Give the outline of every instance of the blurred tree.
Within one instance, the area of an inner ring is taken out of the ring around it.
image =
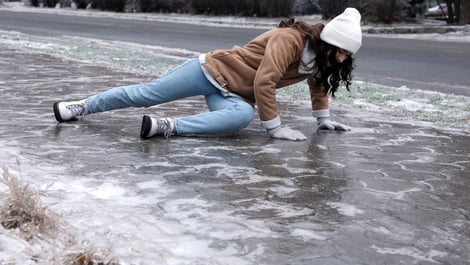
[[[191,8],[196,14],[219,15],[230,15],[253,16],[284,17],[290,16],[290,7],[292,0],[199,0],[191,2]]]
[[[126,0],[98,0],[92,2],[93,7],[104,11],[123,12],[126,4]]]
[[[321,9],[320,4],[319,6],[318,0],[293,0],[291,10],[292,14],[297,15],[304,15],[315,14],[320,13]]]
[[[286,17],[290,15],[290,0],[268,0],[268,2],[271,2],[271,5],[268,5],[268,16],[271,17]]]
[[[466,0],[462,0],[461,2],[460,9],[460,21],[459,19],[460,24],[470,24],[470,1]]]
[[[406,13],[407,17],[414,18],[418,17],[422,17],[424,14],[424,6],[425,0],[409,0],[408,2],[408,6],[409,5]]]
[[[447,8],[447,23],[449,24],[453,24],[459,22],[460,12],[460,0],[447,0],[445,1]],[[462,1],[465,2],[467,1]]]
[[[336,16],[337,15],[344,11],[345,7],[347,7],[349,2],[348,0],[320,0],[319,3],[322,11],[321,12],[323,18],[325,19],[329,19]]]
[[[59,0],[43,0],[44,6],[47,7],[55,7],[58,2],[59,4]]]
[[[87,5],[88,7],[89,1],[90,0],[74,0],[75,3],[77,8],[80,9],[86,9]]]
[[[322,9],[321,13],[324,19],[329,19],[343,12],[346,7],[354,7],[358,9],[362,15],[364,20],[380,23],[391,23],[397,20],[402,20],[408,12],[409,6],[409,0],[320,0],[320,5]]]

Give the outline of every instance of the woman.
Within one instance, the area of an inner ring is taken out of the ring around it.
[[[348,8],[343,12],[325,25],[321,24],[310,25],[292,20],[284,21],[276,28],[260,35],[243,47],[236,46],[230,50],[216,50],[202,55],[197,59],[190,60],[169,73],[149,83],[114,88],[80,101],[54,103],[53,110],[58,123],[78,119],[87,114],[129,107],[147,107],[191,96],[203,95],[211,112],[186,117],[172,118],[157,118],[145,115],[142,120],[141,137],[148,138],[158,135],[168,136],[173,135],[208,135],[235,132],[245,127],[253,120],[255,112],[254,107],[257,103],[261,125],[272,138],[292,140],[306,140],[302,132],[281,126],[281,120],[276,108],[276,89],[305,80],[309,83],[313,113],[320,129],[339,130],[350,130],[348,126],[329,120],[328,94],[334,95],[340,84],[344,84],[348,90],[351,83],[353,64],[352,55],[357,52],[361,45],[362,37],[360,25],[361,16],[355,8]]]

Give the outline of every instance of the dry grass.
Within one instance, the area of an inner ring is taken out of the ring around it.
[[[38,191],[23,183],[16,177],[12,175],[6,167],[3,167],[3,172],[1,182],[8,187],[8,193],[2,194],[0,198],[4,202],[0,209],[0,223],[7,229],[18,229],[25,235],[26,239],[32,238],[34,234],[38,233],[43,236],[54,237],[55,232],[60,230],[61,226],[66,225],[60,223],[60,218],[46,207],[42,206],[41,203],[40,196],[46,194],[45,191]]]
[[[7,167],[3,167],[3,171],[0,182],[7,187],[7,191],[0,193],[0,224],[20,238],[24,240],[31,245],[40,246],[40,253],[33,253],[31,259],[41,264],[100,265],[115,265],[119,264],[114,258],[110,257],[110,250],[92,246],[86,242],[78,242],[77,237],[78,231],[66,222],[63,218],[53,211],[47,206],[43,206],[41,202],[41,196],[47,196],[47,188],[44,190],[37,190],[22,181],[20,177],[11,173]],[[17,164],[19,169],[20,164],[17,159]]]

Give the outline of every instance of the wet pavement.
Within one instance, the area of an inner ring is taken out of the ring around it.
[[[309,137],[307,141],[297,142],[269,139],[255,119],[248,128],[235,135],[208,137],[173,137],[167,140],[160,138],[145,140],[139,138],[141,116],[148,113],[165,116],[192,114],[207,109],[201,98],[193,98],[146,109],[127,109],[92,115],[83,121],[57,124],[52,113],[52,103],[59,99],[79,99],[113,86],[147,81],[153,77],[125,73],[81,62],[64,61],[53,57],[2,47],[0,54],[0,113],[0,141],[2,165],[11,166],[13,157],[20,157],[24,179],[34,185],[53,184],[49,201],[56,204],[52,208],[91,240],[108,246],[121,264],[450,264],[470,264],[470,134],[466,132],[448,132],[396,122],[387,122],[387,118],[332,110],[337,120],[353,127],[351,133],[316,132],[308,104],[296,102],[280,102],[279,107],[284,124],[300,130]]]

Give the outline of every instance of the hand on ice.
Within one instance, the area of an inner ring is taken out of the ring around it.
[[[333,121],[326,117],[320,117],[322,118],[317,118],[318,128],[318,129],[323,130],[333,130],[350,131],[351,129],[351,127],[345,125],[337,122]]]
[[[301,140],[305,140],[307,139],[305,135],[302,132],[279,126],[277,127],[272,129],[268,129],[267,131],[269,135],[273,138],[280,139],[292,140],[294,141]]]

